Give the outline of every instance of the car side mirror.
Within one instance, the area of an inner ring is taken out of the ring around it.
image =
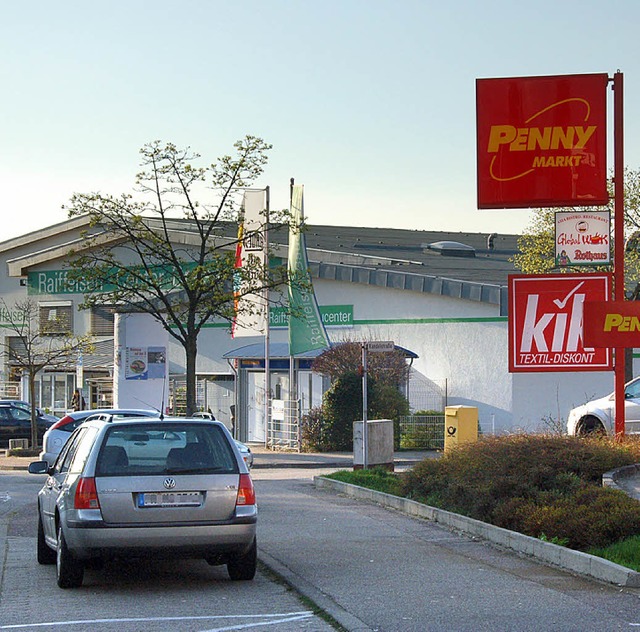
[[[47,461],[37,461],[29,464],[28,468],[28,472],[32,474],[48,474],[50,470],[49,465]]]

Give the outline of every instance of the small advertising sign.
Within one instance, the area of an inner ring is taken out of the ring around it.
[[[606,91],[609,77],[605,74],[486,79],[476,79],[477,133],[478,205],[479,209],[603,205],[608,203],[606,151]]]
[[[125,380],[146,380],[148,376],[148,369],[147,348],[140,348],[126,347],[125,372]]]
[[[524,275],[509,276],[509,372],[586,371],[610,370],[612,366],[612,355],[609,348],[596,348],[585,344],[583,333],[583,314],[586,301],[606,301],[610,299],[612,276],[606,273],[593,274]]]
[[[609,301],[595,302],[587,301],[584,306],[584,343],[596,347],[630,348],[640,347],[640,302],[634,301]]]
[[[610,214],[608,210],[591,212],[556,212],[555,217],[555,259],[557,267],[574,266],[595,266],[611,263],[610,234]]]

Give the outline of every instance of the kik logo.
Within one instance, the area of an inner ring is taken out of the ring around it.
[[[583,309],[586,294],[579,291],[584,282],[579,282],[563,298],[555,299],[544,308],[540,308],[541,299],[539,294],[530,294],[527,299],[520,348],[520,360],[526,364],[546,364],[589,361],[593,356],[594,349],[584,348],[582,331]]]

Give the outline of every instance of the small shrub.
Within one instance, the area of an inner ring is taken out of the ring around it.
[[[324,420],[326,429],[326,443],[329,450],[349,451],[353,450],[353,422],[362,418],[362,380],[356,373],[344,375],[334,381],[330,388],[325,393],[323,399]]]
[[[304,452],[321,452],[326,451],[327,440],[326,435],[326,426],[323,419],[323,411],[322,407],[314,407],[305,415],[301,418],[301,450]]]
[[[593,440],[547,435],[511,435],[507,436],[482,438],[476,443],[460,445],[437,460],[427,459],[401,476],[401,494],[410,498],[536,537],[544,533],[549,538],[566,539],[570,547],[583,550],[587,547],[616,541],[640,531],[640,504],[622,493],[600,487],[603,472],[639,461],[640,443],[636,441],[615,442],[607,439]]]
[[[565,541],[568,547],[584,551],[592,547],[603,547],[636,534],[640,531],[640,503],[618,490],[589,485],[584,487],[574,495],[552,498],[546,503],[542,497],[538,502],[530,501],[519,508],[512,529],[538,538],[543,533],[550,537]]]

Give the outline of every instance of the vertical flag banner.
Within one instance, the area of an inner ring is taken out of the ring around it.
[[[243,208],[238,229],[238,243],[236,247],[235,266],[237,270],[248,271],[256,264],[260,270],[265,265],[266,257],[265,239],[266,219],[264,212],[266,207],[265,190],[248,190],[244,192]],[[234,338],[239,337],[264,335],[266,328],[266,300],[261,294],[247,293],[247,283],[243,279],[243,273],[237,272],[234,284],[234,300],[236,316],[232,326],[232,334]]]
[[[321,318],[311,281],[304,234],[302,230],[304,221],[303,202],[303,185],[294,185],[292,189],[291,202],[291,222],[289,236],[288,263],[289,287],[289,306],[291,313],[289,320],[289,354],[293,356],[314,350],[328,348],[330,343]]]

